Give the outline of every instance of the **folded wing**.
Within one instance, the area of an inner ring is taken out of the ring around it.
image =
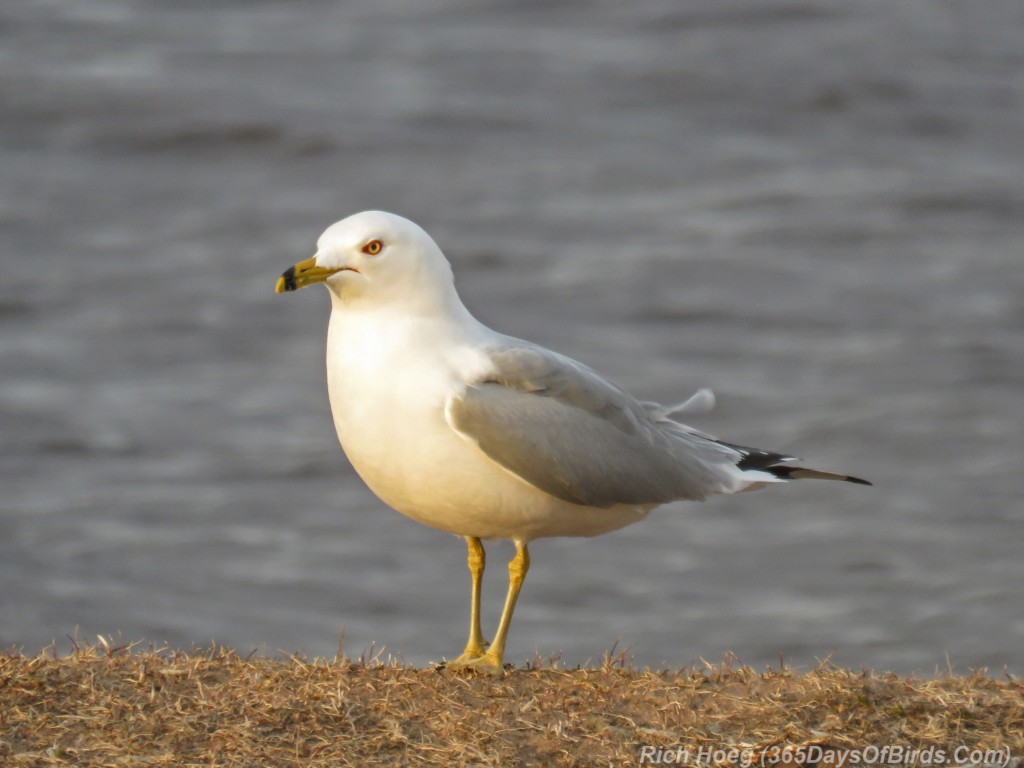
[[[607,507],[619,504],[656,505],[679,499],[700,500],[713,493],[729,493],[778,478],[760,471],[744,472],[735,465],[745,457],[741,451],[668,419],[666,411],[650,404],[642,404],[592,370],[568,358],[522,341],[489,350],[494,366],[491,374],[448,401],[446,415],[452,428],[476,444],[492,460],[529,483],[560,499],[585,506]]]

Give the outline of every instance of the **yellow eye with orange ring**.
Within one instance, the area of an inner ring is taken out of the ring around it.
[[[369,242],[361,249],[363,253],[373,256],[377,255],[382,251],[383,245],[380,240],[375,239]]]

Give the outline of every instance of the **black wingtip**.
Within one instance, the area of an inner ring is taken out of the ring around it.
[[[858,477],[798,466],[786,465],[765,466],[762,470],[784,480],[813,479],[848,482],[868,486],[872,486],[871,482]]]
[[[846,475],[844,480],[851,483],[863,485],[868,486],[873,486],[873,483],[864,479],[853,476]]]

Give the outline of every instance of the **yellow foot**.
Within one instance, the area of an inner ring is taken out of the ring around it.
[[[443,666],[464,666],[472,663],[483,656],[485,652],[483,648],[476,649],[474,648],[467,648],[458,658],[443,663]]]
[[[443,665],[439,665],[440,669],[448,668],[455,669],[471,669],[488,675],[499,676],[503,674],[504,670],[502,658],[495,653],[489,652],[473,656],[465,652],[457,658]]]

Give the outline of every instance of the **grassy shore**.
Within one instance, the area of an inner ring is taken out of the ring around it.
[[[995,679],[984,674],[918,679],[822,666],[808,671],[778,670],[758,671],[729,664],[665,672],[629,669],[620,656],[595,669],[517,668],[499,678],[365,661],[244,657],[222,648],[179,652],[100,646],[57,657],[48,651],[32,657],[14,652],[0,655],[0,766],[315,766],[434,765],[555,766],[640,765],[642,755],[664,761],[683,759],[696,766],[700,747],[711,748],[710,763],[738,766],[751,758],[788,765],[837,765],[845,753],[848,765],[880,763],[870,750],[857,756],[842,750],[889,746],[932,751],[931,764],[955,765],[954,750],[971,763],[971,751],[1009,749],[1010,765],[1024,764],[1024,682],[1011,678]],[[928,751],[915,761],[899,760],[899,765],[928,764]],[[977,760],[973,763],[997,764],[997,755]],[[728,754],[732,747],[751,751]]]

